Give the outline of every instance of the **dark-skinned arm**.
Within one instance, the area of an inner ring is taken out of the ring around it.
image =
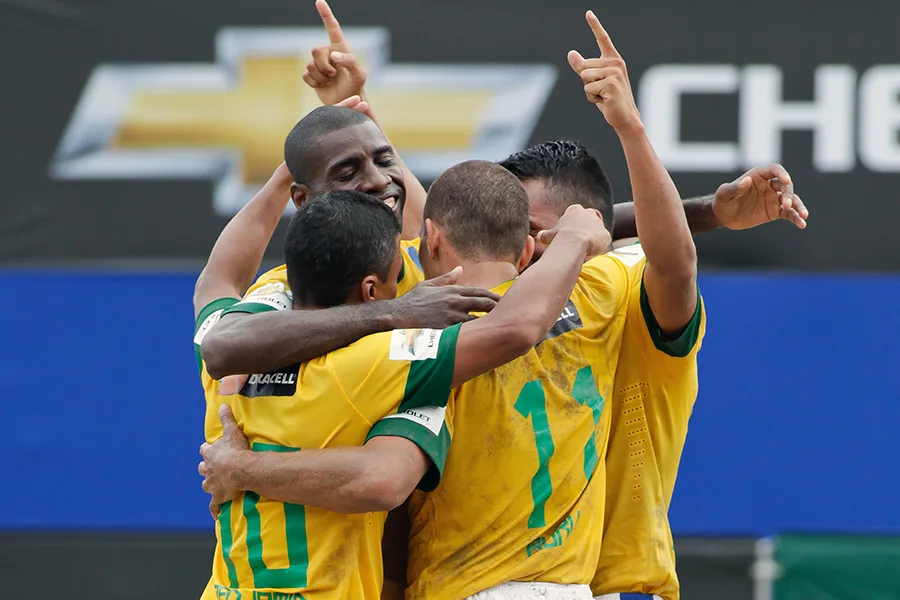
[[[800,198],[794,191],[791,176],[781,164],[772,164],[753,168],[734,180],[720,185],[715,194],[684,200],[682,204],[691,232],[697,234],[723,227],[733,230],[749,229],[776,220],[786,220],[799,229],[805,229],[809,212]],[[637,233],[633,202],[616,204],[614,208],[614,240],[635,237]]]
[[[453,285],[458,279],[461,270],[457,270],[419,284],[401,298],[315,310],[288,310],[255,314],[228,314],[205,336],[201,351],[210,376],[219,379],[229,375],[266,372],[307,361],[347,345],[370,334],[396,329],[421,327],[439,329],[471,319],[469,312],[492,311],[499,296],[487,290]]]
[[[716,195],[708,195],[684,200],[682,205],[690,230],[693,234],[704,233],[725,226],[717,217],[713,209],[713,202]],[[635,217],[634,202],[616,203],[613,208],[614,222],[613,240],[637,237],[637,227]]]

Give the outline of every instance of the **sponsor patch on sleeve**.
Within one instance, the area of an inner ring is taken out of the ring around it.
[[[199,327],[195,335],[193,342],[195,345],[200,346],[204,337],[219,320],[224,310],[224,307],[210,314]]]
[[[392,332],[389,359],[393,360],[412,361],[433,359],[437,357],[439,342],[443,330],[427,329],[399,329]]]
[[[386,416],[385,419],[392,418],[406,419],[431,431],[435,436],[439,435],[444,421],[446,411],[446,407],[419,407],[421,408],[403,410],[395,414]]]
[[[238,304],[261,304],[269,306],[277,310],[286,310],[291,308],[292,304],[292,300],[290,291],[286,289],[284,284],[280,282],[276,282],[265,285],[254,291]]]
[[[632,267],[638,264],[645,256],[644,252],[639,242],[631,245],[620,247],[608,253],[608,255],[614,257],[627,266]]]

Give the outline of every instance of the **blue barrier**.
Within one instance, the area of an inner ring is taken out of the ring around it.
[[[675,532],[705,534],[764,534],[780,530],[900,532],[896,500],[900,495],[893,438],[900,419],[900,276],[836,276],[711,274],[701,277],[710,322],[701,358],[701,387],[671,512]],[[0,504],[0,528],[204,529],[212,527],[196,467],[202,435],[203,400],[192,355],[191,275],[112,275],[0,271],[0,388],[4,431],[0,444],[6,470]]]

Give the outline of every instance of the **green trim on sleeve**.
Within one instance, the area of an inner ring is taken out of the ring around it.
[[[404,279],[406,267],[405,269],[405,261],[401,260],[401,267],[400,271],[398,275],[397,283],[399,284]],[[401,247],[400,252],[403,252],[403,249]]]
[[[195,323],[194,336],[194,346],[195,358],[197,363],[198,371],[202,373],[202,359],[200,342],[207,331],[222,317],[220,313],[217,318],[215,315],[240,301],[236,298],[221,298],[207,304],[199,313]],[[201,329],[207,330],[201,333]]]
[[[438,486],[442,475],[450,445],[451,438],[446,425],[442,422],[440,432],[437,436],[427,426],[417,423],[412,416],[397,413],[384,418],[375,424],[367,436],[366,441],[378,436],[391,436],[405,438],[417,445],[433,463],[416,487],[425,492],[430,492]]]
[[[642,276],[640,288],[640,301],[641,311],[647,328],[655,347],[666,355],[677,358],[683,358],[689,355],[698,341],[702,319],[702,300],[698,286],[696,310],[689,322],[678,336],[674,338],[666,335],[660,328],[650,306]]]
[[[241,301],[229,307],[222,313],[222,317],[228,314],[245,313],[254,314],[275,311],[277,309],[270,305],[251,301]]]
[[[209,303],[200,311],[196,320],[194,332],[196,334],[203,322],[213,313],[221,309],[225,309],[234,305],[241,301],[237,298],[220,298]]]
[[[445,406],[449,398],[454,371],[456,347],[460,324],[441,330],[437,353],[435,359],[414,360],[409,362],[409,371],[403,398],[400,404],[399,411],[427,406]]]

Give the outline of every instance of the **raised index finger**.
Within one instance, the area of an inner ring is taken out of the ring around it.
[[[327,32],[332,49],[339,52],[351,52],[349,45],[346,41],[340,25],[329,6],[327,0],[316,0],[316,7]]]
[[[596,15],[591,11],[587,11],[586,18],[593,32],[603,57],[619,57],[619,54],[613,44],[609,35],[603,27]]]

